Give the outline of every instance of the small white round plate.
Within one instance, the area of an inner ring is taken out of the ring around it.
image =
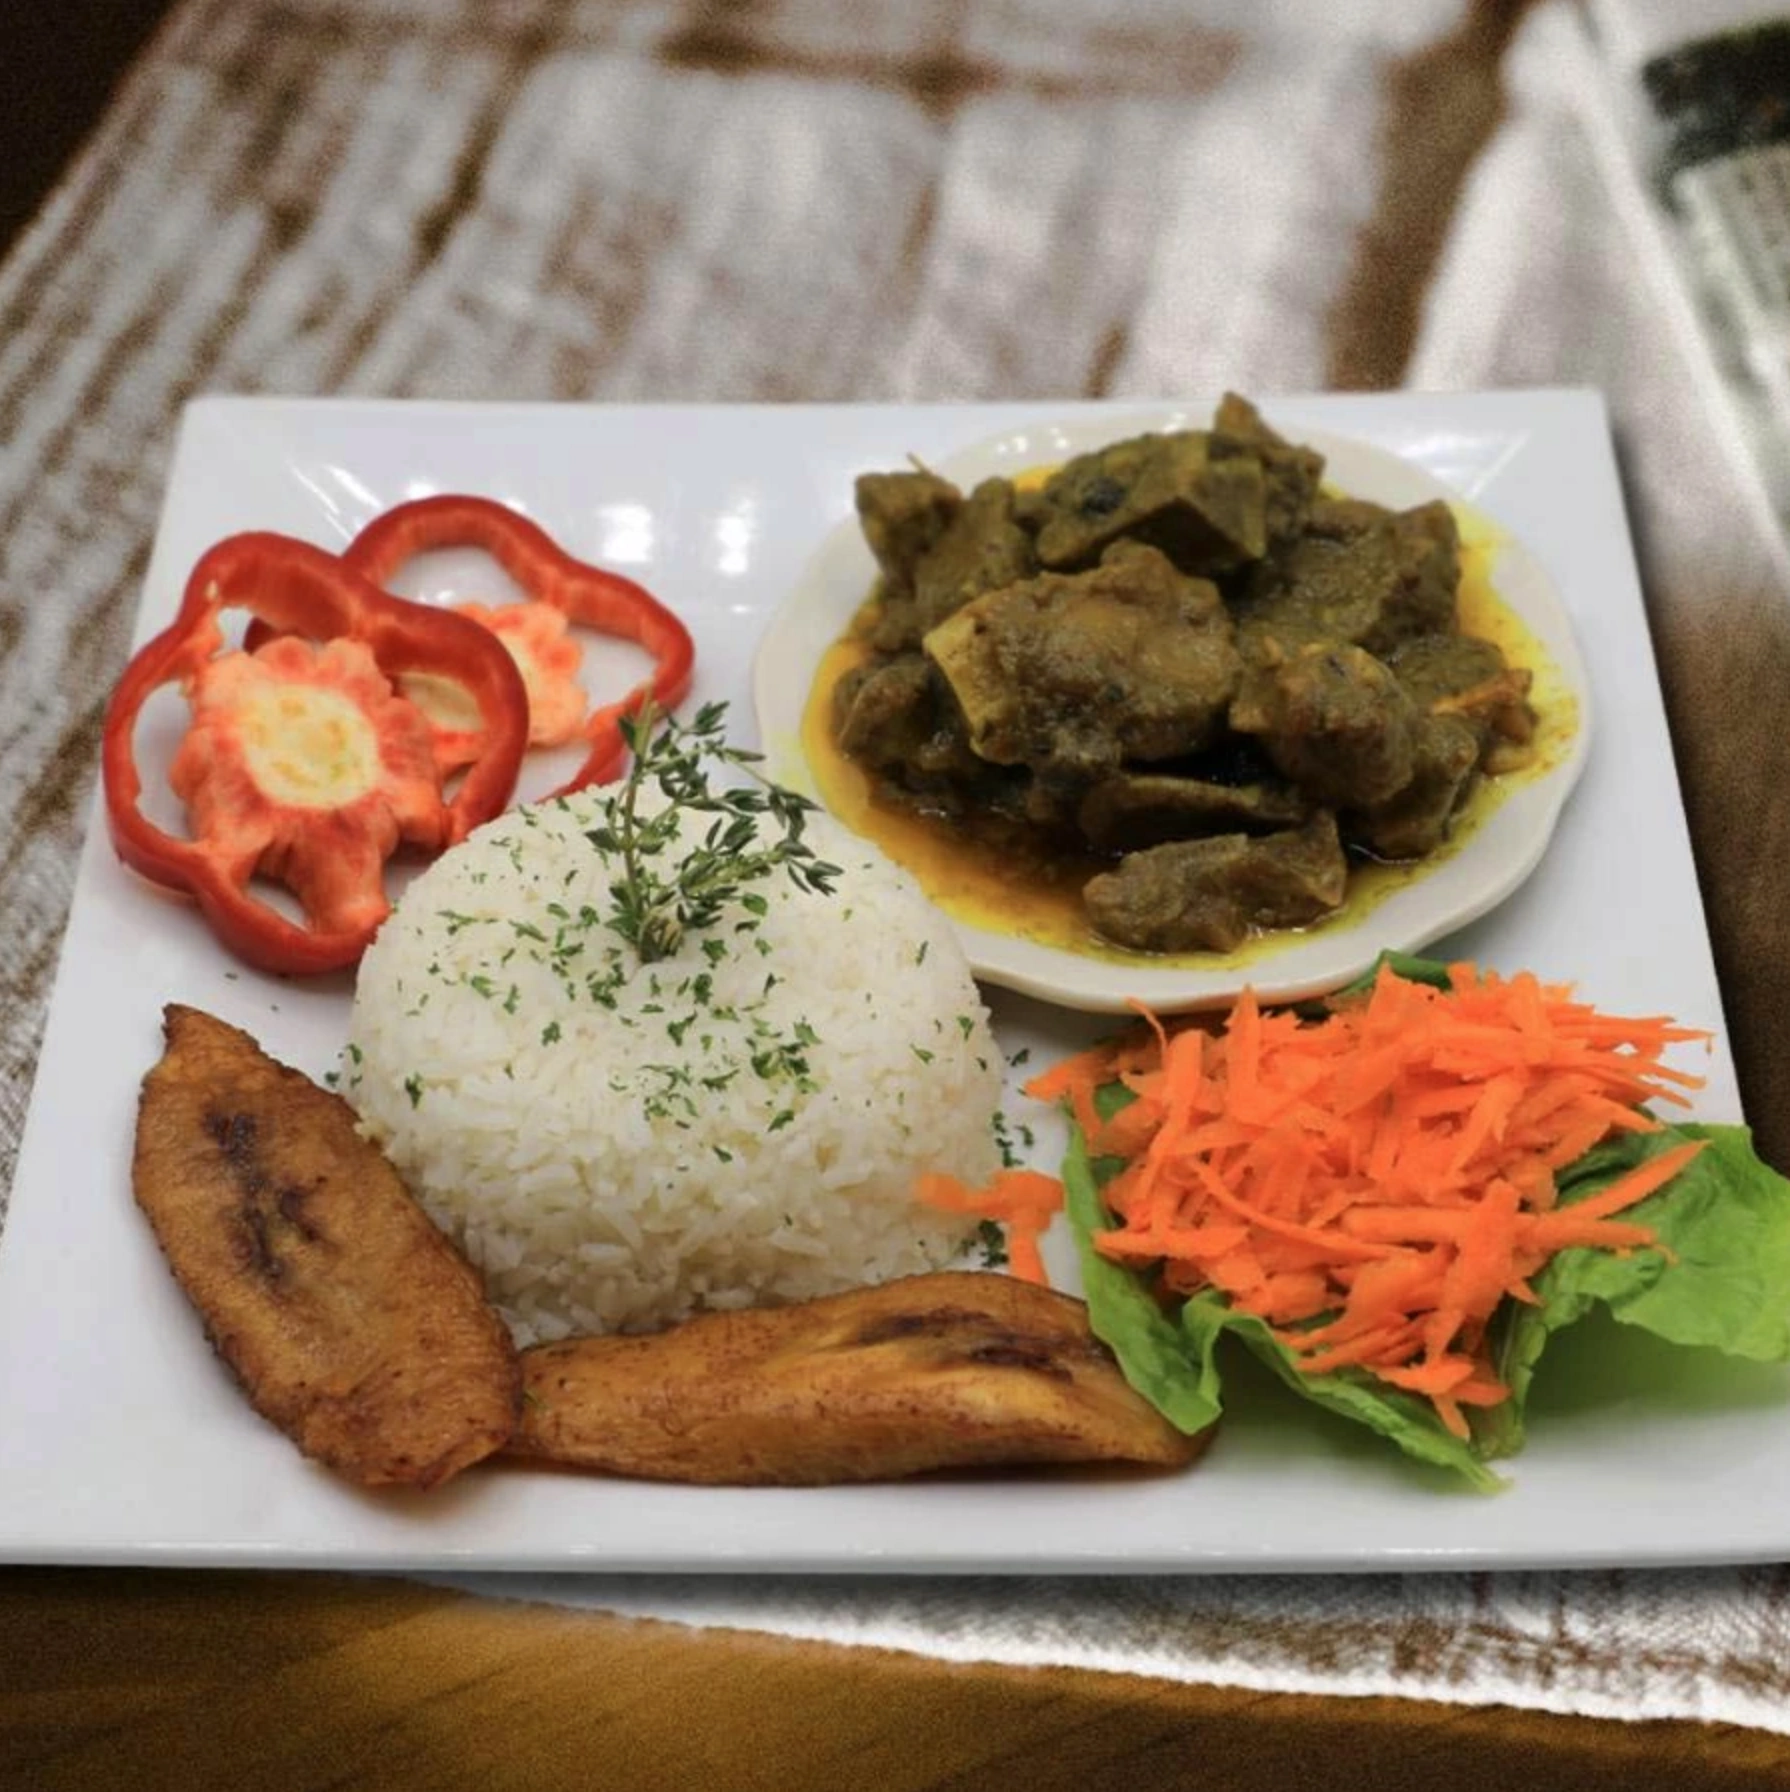
[[[1367,971],[1382,950],[1416,951],[1484,915],[1518,888],[1539,863],[1587,756],[1592,724],[1589,683],[1563,602],[1543,568],[1519,543],[1501,536],[1492,570],[1494,588],[1551,657],[1564,693],[1577,707],[1577,729],[1551,767],[1514,785],[1462,845],[1390,892],[1360,916],[1288,931],[1277,945],[1254,942],[1240,958],[1179,956],[1171,962],[1080,953],[951,918],[972,967],[982,981],[1087,1012],[1120,1012],[1139,1002],[1163,1014],[1226,1006],[1248,985],[1263,999],[1296,1000],[1335,989]],[[757,719],[773,773],[813,797],[821,791],[800,747],[802,715],[822,656],[845,630],[872,587],[876,568],[853,516],[836,527],[821,544],[762,635],[752,671]],[[935,467],[966,489],[982,478],[1053,463],[1136,433],[1200,426],[1209,412],[1177,407],[1030,427],[982,441]],[[1398,509],[1458,496],[1422,468],[1374,445],[1311,428],[1290,427],[1285,434],[1324,453],[1326,482],[1342,492]]]

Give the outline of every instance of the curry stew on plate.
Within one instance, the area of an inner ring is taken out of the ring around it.
[[[1096,944],[1149,954],[1230,953],[1262,933],[1306,927],[1340,911],[1363,876],[1422,863],[1451,842],[1477,791],[1531,762],[1538,730],[1531,666],[1514,661],[1490,628],[1463,627],[1464,545],[1456,512],[1441,500],[1398,511],[1328,490],[1321,454],[1278,436],[1244,398],[1226,396],[1209,429],[1133,436],[1034,476],[986,478],[967,493],[925,467],[860,477],[856,511],[880,576],[846,643],[822,666],[829,746],[865,776],[881,811],[926,825],[946,850],[998,858],[1012,881],[1063,897]]]

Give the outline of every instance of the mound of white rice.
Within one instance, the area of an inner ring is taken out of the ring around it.
[[[997,1164],[991,1121],[1001,1095],[1001,1062],[978,994],[954,935],[906,874],[826,817],[812,817],[807,834],[818,855],[844,871],[830,896],[800,891],[781,869],[750,887],[768,904],[761,918],[739,908],[646,968],[604,923],[615,868],[585,835],[600,819],[602,796],[589,794],[511,812],[438,860],[411,887],[360,966],[342,1089],[418,1197],[484,1272],[491,1297],[523,1343],[579,1332],[650,1329],[707,1308],[798,1300],[944,1265],[963,1248],[966,1223],[920,1207],[911,1196],[916,1175],[933,1167],[978,1180]]]

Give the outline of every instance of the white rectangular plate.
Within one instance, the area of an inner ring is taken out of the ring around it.
[[[115,863],[95,806],[0,1257],[0,1557],[16,1561],[217,1563],[356,1567],[991,1571],[1408,1569],[1782,1559],[1790,1551],[1790,1376],[1645,1347],[1593,1322],[1556,1344],[1508,1492],[1464,1494],[1239,1369],[1225,1426],[1203,1464],[1183,1476],[1022,1474],[822,1490],[708,1490],[505,1468],[478,1469],[433,1496],[358,1494],[314,1467],[252,1412],[206,1344],[130,1197],[129,1164],[138,1082],[160,1052],[160,1008],[171,999],[213,1010],[314,1075],[329,1069],[345,1029],[348,983],[286,984],[236,967],[185,905],[161,898]],[[827,530],[849,511],[856,472],[934,458],[1001,430],[1098,409],[1057,404],[959,407],[634,408],[210,399],[188,409],[142,604],[139,640],[167,622],[198,553],[241,528],[276,529],[338,547],[377,509],[428,490],[482,491],[526,508],[572,550],[639,576],[687,619],[699,643],[697,698],[729,699],[737,734],[751,732],[747,673],[762,624]],[[1521,539],[1560,586],[1590,667],[1599,729],[1590,764],[1542,868],[1506,904],[1447,943],[1448,951],[1573,982],[1605,1008],[1674,1015],[1717,1035],[1697,1109],[1707,1119],[1739,1118],[1711,957],[1604,415],[1594,394],[1533,392],[1279,399],[1274,419],[1361,437],[1416,460]],[[1041,1056],[1085,1041],[1090,1023],[1015,997],[995,1004],[1004,1047]],[[1058,1135],[1041,1123],[1038,1152],[1048,1162]]]

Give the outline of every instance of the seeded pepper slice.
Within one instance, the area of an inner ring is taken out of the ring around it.
[[[466,618],[391,596],[321,549],[272,533],[234,535],[209,550],[193,569],[175,622],[133,657],[113,694],[102,737],[102,771],[110,833],[119,856],[145,877],[193,897],[223,942],[250,963],[276,972],[317,973],[355,964],[386,912],[380,864],[400,838],[439,851],[499,812],[510,799],[527,741],[527,696],[513,659],[487,630]],[[142,709],[155,690],[181,683],[195,709],[194,731],[177,754],[171,778],[190,805],[194,837],[172,836],[143,814],[133,735]],[[482,750],[451,799],[443,797],[420,716],[393,717],[389,682],[412,672],[450,679],[469,693],[478,708]],[[252,654],[225,654],[220,612],[244,608],[277,635],[305,638],[271,643]],[[285,878],[305,904],[309,924],[297,923],[248,892],[255,870]]]
[[[555,794],[564,794],[617,776],[627,755],[620,724],[650,698],[659,709],[671,709],[689,692],[695,647],[687,629],[670,611],[634,580],[574,558],[530,519],[492,499],[458,494],[441,494],[401,504],[373,519],[350,544],[343,558],[367,577],[383,586],[417,554],[448,548],[476,547],[489,554],[531,598],[558,611],[571,623],[642,646],[656,661],[655,673],[621,698],[594,711],[583,728],[591,747],[582,766]]]

